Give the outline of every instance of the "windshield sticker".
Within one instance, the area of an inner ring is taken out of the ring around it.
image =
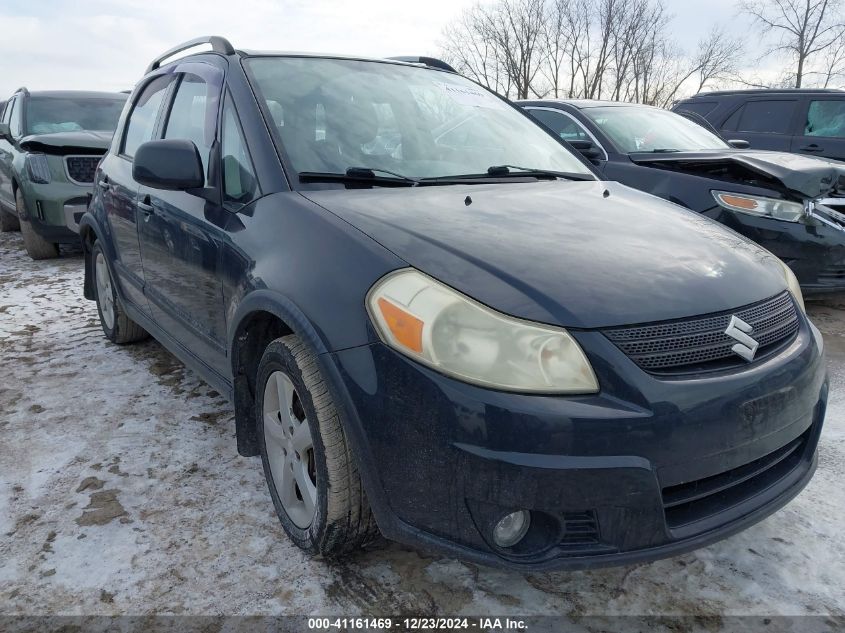
[[[441,83],[442,87],[445,92],[451,99],[457,103],[465,106],[491,108],[496,108],[501,109],[505,107],[502,101],[492,94],[481,88],[477,88],[472,86],[458,85],[450,83]]]

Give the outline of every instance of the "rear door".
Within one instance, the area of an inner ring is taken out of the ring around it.
[[[153,138],[159,125],[163,105],[171,84],[172,76],[159,76],[148,82],[137,95],[123,130],[117,153],[109,152],[103,160],[98,188],[103,197],[103,204],[111,231],[113,245],[115,250],[114,269],[124,295],[140,309],[150,315],[150,309],[143,291],[145,280],[137,229],[138,217],[137,201],[138,187],[132,176],[133,157],[139,145]]]
[[[185,191],[170,191],[140,186],[139,191],[139,207],[142,218],[139,222],[139,234],[146,281],[146,293],[156,322],[184,347],[220,375],[227,376],[226,349],[226,323],[223,305],[222,282],[218,274],[223,228],[228,213],[219,205]],[[219,188],[217,131],[224,72],[218,66],[202,62],[186,62],[176,68],[176,83],[160,136],[166,139],[186,139],[194,142],[202,159],[206,177],[206,188]]]
[[[751,148],[789,152],[791,147],[792,135],[797,121],[799,101],[798,97],[779,97],[757,98],[746,101],[731,113],[720,126],[720,132],[726,140],[740,139],[749,141]]]
[[[845,97],[808,97],[802,102],[798,133],[792,140],[791,152],[799,153],[845,161]]]

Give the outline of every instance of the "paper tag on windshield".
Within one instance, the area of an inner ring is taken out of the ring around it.
[[[475,107],[496,108],[500,109],[505,107],[502,101],[494,95],[481,88],[470,85],[458,85],[450,83],[443,83],[442,86],[447,95],[454,101],[462,105]]]

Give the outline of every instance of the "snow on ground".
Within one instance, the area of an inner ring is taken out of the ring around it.
[[[809,487],[784,510],[737,536],[693,553],[646,565],[575,573],[516,574],[435,557],[394,544],[382,546],[333,565],[309,559],[288,542],[273,512],[258,460],[237,456],[232,411],[224,399],[152,340],[134,346],[116,347],[103,338],[94,304],[82,299],[82,260],[77,252],[49,262],[32,262],[23,252],[19,233],[0,234],[0,570],[0,614],[316,614],[349,615],[441,614],[700,615],[845,614],[845,536],[843,530],[845,455],[845,306],[830,302],[810,308],[827,341],[833,391],[820,447],[820,467]]]

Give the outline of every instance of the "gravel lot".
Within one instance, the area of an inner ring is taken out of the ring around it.
[[[694,553],[646,565],[589,572],[522,575],[498,571],[437,557],[396,545],[384,545],[336,565],[308,559],[289,543],[275,517],[258,460],[241,458],[236,454],[233,414],[225,400],[152,340],[129,348],[113,346],[103,338],[94,304],[82,299],[82,256],[72,253],[52,262],[32,262],[23,251],[19,233],[0,234],[0,592],[1,614],[246,614],[417,615],[564,614],[575,616],[625,614],[708,615],[845,614],[845,538],[843,534],[845,454],[845,300],[811,305],[811,315],[826,337],[833,393],[821,442],[819,472],[806,490],[785,509],[744,533]]]

